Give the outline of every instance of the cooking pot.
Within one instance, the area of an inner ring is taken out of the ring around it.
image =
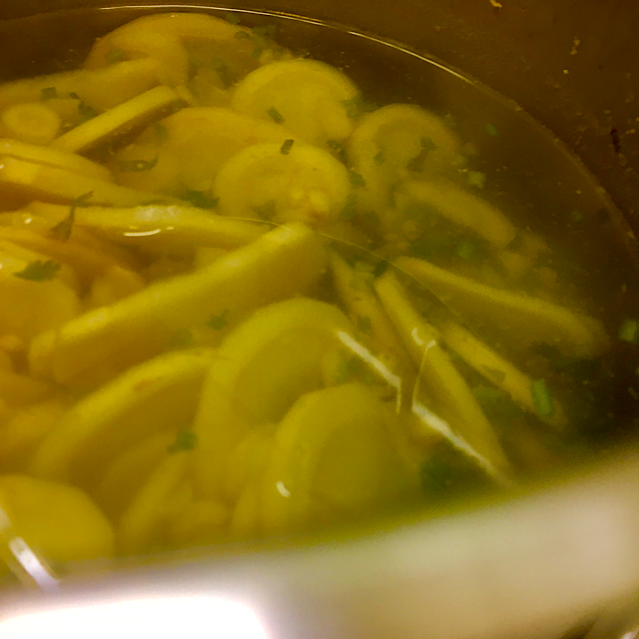
[[[462,502],[426,522],[418,513],[400,514],[331,533],[224,548],[224,553],[191,552],[141,563],[124,563],[114,572],[73,572],[50,592],[5,591],[0,597],[0,626],[18,616],[39,613],[42,623],[64,623],[67,636],[87,622],[95,632],[167,633],[177,618],[180,632],[196,637],[204,626],[208,636],[283,637],[521,638],[556,638],[590,623],[608,608],[614,616],[594,626],[591,637],[622,636],[636,630],[632,613],[617,618],[617,606],[639,602],[639,515],[639,447],[628,443],[603,455],[597,462],[499,499]],[[632,245],[632,228],[639,230],[639,119],[635,101],[639,99],[638,4],[627,0],[609,2],[566,0],[353,0],[343,3],[332,0],[262,0],[259,7],[244,0],[230,3],[237,8],[304,16],[393,40],[459,69],[510,98],[562,140],[596,176],[630,226],[625,228]],[[104,6],[96,0],[5,0],[0,7],[0,79],[36,72],[79,23],[56,11]],[[27,616],[23,631],[7,624],[7,636],[24,637],[37,618]],[[33,23],[22,18],[40,13],[50,15]],[[237,634],[223,634],[228,623]]]

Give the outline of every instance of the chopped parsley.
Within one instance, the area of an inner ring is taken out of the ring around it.
[[[213,209],[217,207],[219,203],[219,197],[213,198],[209,197],[203,192],[195,190],[187,190],[182,196],[183,199],[191,203],[194,207],[205,209]]]
[[[75,218],[76,209],[81,206],[85,206],[93,195],[93,190],[81,195],[71,203],[69,213],[67,217],[51,228],[51,235],[56,239],[62,241],[68,240],[71,234]]]
[[[273,106],[267,110],[267,113],[272,120],[276,123],[281,125],[284,121],[283,117],[277,109]]]
[[[276,34],[277,28],[275,24],[266,25],[256,26],[252,28],[252,32],[257,36],[268,38],[274,38]]]
[[[239,40],[242,39],[251,39],[251,35],[248,32],[244,31],[239,31],[237,32],[236,32],[234,37]]]
[[[572,221],[577,223],[581,222],[584,218],[584,216],[581,212],[577,210],[573,210],[571,213],[571,217]]]
[[[105,57],[107,64],[115,64],[123,61],[127,59],[126,53],[121,49],[116,47],[111,50]]]
[[[239,24],[241,20],[241,16],[237,13],[233,12],[228,12],[225,16],[225,20],[230,23],[233,24]]]
[[[373,159],[376,164],[379,165],[383,164],[386,160],[386,157],[384,149],[380,148],[379,149]]]
[[[488,123],[485,127],[487,133],[492,137],[496,137],[498,134],[498,132],[496,128],[492,123]]]
[[[554,413],[554,404],[546,382],[544,379],[538,379],[531,382],[530,388],[536,411],[540,417],[551,417]]]
[[[281,154],[286,155],[288,155],[294,143],[294,139],[289,139],[285,140],[280,149]]]
[[[468,184],[471,186],[476,187],[480,189],[484,188],[486,183],[487,177],[484,173],[477,171],[468,171],[467,174]]]
[[[618,333],[618,338],[623,341],[631,343],[639,343],[639,322],[633,319],[626,319],[621,326]]]
[[[332,152],[344,165],[347,161],[347,157],[346,150],[344,144],[336,140],[328,140],[327,144],[329,148]]]
[[[157,164],[159,158],[157,154],[152,160],[121,160],[117,162],[117,167],[120,172],[127,173],[142,172],[152,170]]]
[[[420,152],[408,162],[407,167],[408,170],[414,172],[422,172],[424,169],[426,160],[430,152],[436,148],[436,146],[430,138],[422,137],[420,141]]]
[[[276,203],[274,200],[270,200],[260,205],[254,205],[252,208],[255,213],[262,219],[268,221],[272,220],[275,216],[277,211]]]
[[[41,100],[45,101],[51,99],[56,99],[58,96],[57,90],[55,86],[46,87],[41,90]]]
[[[19,278],[30,281],[39,282],[49,281],[54,279],[61,265],[51,260],[41,261],[43,260],[37,260],[30,263],[21,271],[15,272],[14,275]]]
[[[349,180],[351,184],[358,187],[362,187],[366,186],[366,182],[362,175],[354,171],[349,170],[348,175],[349,173]]]
[[[217,316],[212,316],[207,322],[207,326],[215,330],[220,330],[224,328],[229,325],[228,317],[229,313],[228,309]]]
[[[237,74],[222,60],[218,58],[214,58],[211,62],[213,68],[217,73],[224,87],[224,88],[228,88],[236,82],[237,78]]]
[[[373,103],[367,100],[360,95],[357,95],[352,98],[340,101],[346,109],[346,113],[349,118],[353,119],[357,119],[366,113],[373,111],[376,107]]]
[[[340,213],[340,217],[345,220],[351,220],[355,216],[356,208],[356,198],[354,193],[350,193],[347,198],[343,208]]]
[[[463,259],[467,260],[471,260],[475,257],[476,253],[476,247],[470,240],[464,240],[459,243],[457,247],[456,254]]]
[[[193,431],[181,431],[177,434],[176,439],[166,450],[171,454],[180,452],[193,450],[197,444],[197,435]]]
[[[257,60],[258,59],[259,59],[263,52],[263,47],[257,46],[259,47],[255,47],[252,53],[252,57]]]

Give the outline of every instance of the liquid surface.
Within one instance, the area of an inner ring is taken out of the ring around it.
[[[241,13],[158,15],[132,21],[140,12],[120,10],[65,14],[34,25],[46,32],[73,33],[73,48],[45,39],[53,51],[27,51],[13,76],[52,75],[0,84],[0,429],[0,501],[16,534],[54,563],[282,534],[364,517],[400,505],[423,508],[478,489],[509,487],[572,462],[631,432],[639,390],[635,370],[639,331],[634,258],[624,239],[625,226],[591,178],[549,135],[513,106],[450,70],[387,44],[314,24]]]

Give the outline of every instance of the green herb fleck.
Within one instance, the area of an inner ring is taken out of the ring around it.
[[[14,273],[14,276],[28,281],[41,282],[48,281],[54,279],[61,265],[51,260],[41,261],[43,260],[37,260],[30,263],[21,271]]]
[[[262,54],[264,49],[263,48],[258,46],[259,47],[255,47],[252,53],[252,57],[257,60],[259,59]]]
[[[463,259],[468,260],[473,260],[476,256],[476,248],[474,243],[468,240],[463,240],[458,244],[456,252],[457,256]]]
[[[232,70],[229,67],[223,60],[216,58],[211,61],[212,67],[217,73],[224,87],[224,88],[228,88],[236,82],[237,78],[237,74]]]
[[[69,94],[69,98],[77,100],[79,100],[81,99],[79,95],[78,94],[74,92],[70,92]]]
[[[41,100],[45,101],[51,99],[56,99],[58,96],[57,90],[55,86],[46,87],[41,90]]]
[[[211,198],[201,191],[193,190],[187,190],[182,196],[183,199],[191,203],[194,207],[205,209],[213,209],[217,207],[219,203],[219,197]]]
[[[228,12],[225,16],[225,20],[230,23],[233,24],[239,24],[241,20],[241,16],[237,13],[233,12]]]
[[[357,315],[357,322],[356,320],[357,327],[357,331],[361,333],[369,335],[372,331],[372,323],[370,318],[366,316]]]
[[[410,160],[407,164],[407,170],[414,172],[422,172],[424,169],[426,160],[430,152],[436,148],[436,146],[430,138],[422,137],[420,141],[421,148],[419,154]]]
[[[573,210],[571,213],[571,218],[573,222],[577,223],[581,222],[584,218],[583,214],[577,210]]]
[[[498,134],[498,132],[496,128],[492,123],[488,123],[485,127],[487,133],[492,137],[496,137]]]
[[[530,388],[536,411],[540,417],[551,417],[554,413],[554,408],[553,401],[545,380],[543,379],[538,379],[531,382]]]
[[[81,124],[92,119],[99,115],[98,111],[89,105],[84,102],[85,101],[80,100],[78,104],[78,112]]]
[[[157,155],[151,160],[121,160],[117,161],[117,167],[120,172],[125,173],[145,172],[153,169],[157,165],[159,157]]]
[[[626,319],[621,326],[618,333],[618,338],[623,341],[631,343],[639,343],[639,322],[633,319]]]
[[[347,357],[343,357],[340,361],[333,373],[333,382],[338,385],[348,382],[356,376],[362,373],[364,365],[363,364],[362,359],[354,355]]]
[[[228,318],[229,313],[228,309],[217,316],[212,316],[207,322],[207,326],[215,330],[220,330],[228,326],[229,323]]]
[[[50,232],[54,239],[65,241],[70,237],[75,219],[75,215],[77,207],[85,206],[93,195],[93,190],[81,195],[71,203],[69,213],[67,217],[51,228]]]
[[[156,135],[158,142],[163,143],[167,141],[169,137],[169,133],[168,128],[164,124],[160,123],[156,123],[154,126],[155,135]]]
[[[167,350],[177,350],[193,346],[195,342],[194,336],[191,330],[187,329],[179,329],[172,334],[167,344]]]
[[[176,439],[167,449],[170,454],[174,454],[180,452],[193,450],[197,444],[197,435],[193,431],[181,431],[177,434]]]
[[[276,202],[274,200],[270,200],[260,205],[254,205],[252,208],[255,213],[262,219],[267,221],[271,221],[275,217],[277,210]]]
[[[105,58],[107,64],[113,64],[121,62],[127,59],[127,55],[121,48],[115,48],[108,52]]]
[[[344,165],[347,161],[347,155],[346,150],[344,144],[339,141],[335,140],[328,140],[327,144],[329,148],[333,153]]]
[[[467,173],[468,185],[482,189],[483,189],[486,183],[487,177],[484,173],[477,171],[468,171]]]
[[[346,109],[347,116],[352,119],[357,119],[366,113],[373,111],[376,107],[373,103],[365,99],[361,95],[357,95],[352,98],[340,101]]]
[[[379,149],[373,159],[376,164],[379,165],[383,164],[386,160],[386,157],[384,149],[380,148]]]
[[[294,143],[294,139],[289,139],[285,140],[280,149],[281,154],[286,155],[288,155]]]
[[[340,213],[340,217],[345,220],[351,220],[355,216],[356,208],[356,198],[354,193],[350,193],[347,198],[343,208]]]
[[[239,31],[237,32],[236,32],[234,37],[239,40],[242,39],[251,39],[251,35],[248,32],[244,31]]]
[[[283,117],[275,107],[270,107],[267,111],[267,113],[272,120],[276,123],[281,125],[284,121]]]
[[[349,173],[349,179],[350,183],[354,186],[361,187],[366,187],[366,182],[362,175],[354,171],[349,170],[348,175]]]
[[[256,26],[252,28],[252,32],[257,36],[269,38],[274,38],[276,34],[277,30],[276,25],[272,24],[270,25],[266,25]]]

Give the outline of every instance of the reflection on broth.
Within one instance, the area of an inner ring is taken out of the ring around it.
[[[428,504],[480,487],[510,485],[557,466],[594,444],[639,395],[625,376],[639,330],[616,285],[594,292],[566,239],[595,222],[589,211],[571,210],[563,239],[552,229],[561,200],[547,202],[552,224],[534,224],[526,206],[479,151],[486,140],[508,133],[497,122],[485,122],[481,137],[457,114],[368,91],[368,80],[335,59],[318,60],[298,55],[270,22],[245,27],[246,15],[164,14],[139,17],[97,39],[79,69],[0,84],[0,471],[0,502],[17,533],[52,562],[127,554],[291,532],[416,501]],[[601,271],[606,262],[593,252],[593,270]],[[481,91],[456,77],[464,91]],[[626,278],[622,263],[612,277]]]

